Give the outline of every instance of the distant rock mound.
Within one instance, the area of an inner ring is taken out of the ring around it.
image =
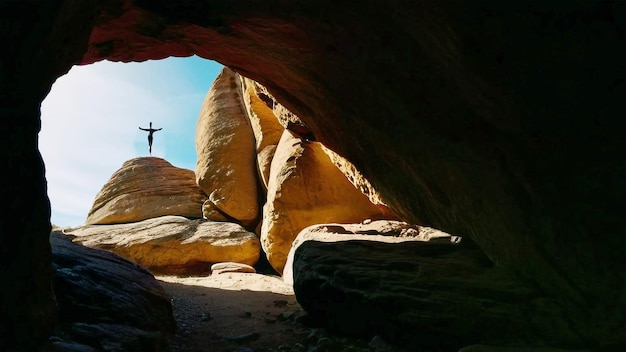
[[[256,264],[259,259],[261,249],[259,240],[255,234],[244,229],[241,225],[228,222],[216,222],[197,219],[192,220],[177,216],[165,216],[126,224],[84,226],[66,230],[66,234],[72,237],[74,242],[90,247],[108,250],[145,267],[152,272],[162,274],[197,274],[210,272],[212,264],[223,262],[233,262],[250,265]]]
[[[86,225],[128,223],[168,215],[176,215],[191,218],[202,218],[202,204],[208,198],[195,182],[195,175],[193,171],[173,166],[165,160],[157,157],[141,157],[126,161],[112,176],[97,195],[87,217]]]

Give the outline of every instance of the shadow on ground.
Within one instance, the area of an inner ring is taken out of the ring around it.
[[[172,352],[185,351],[235,351],[247,347],[254,351],[270,351],[306,340],[309,330],[296,319],[304,314],[292,294],[283,294],[271,292],[245,290],[234,288],[217,288],[171,282],[159,281],[171,298],[178,330],[171,340]],[[235,276],[243,274],[228,274]]]
[[[334,336],[308,322],[306,314],[296,300],[291,288],[283,283],[279,277],[270,275],[235,273],[230,273],[206,277],[186,277],[156,276],[159,282],[171,297],[178,331],[170,340],[171,352],[237,351],[242,352],[295,352],[350,351],[355,352],[378,351],[393,352],[401,350],[388,345],[377,337],[370,339],[360,339]]]

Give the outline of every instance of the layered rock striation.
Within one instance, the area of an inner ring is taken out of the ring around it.
[[[479,343],[507,346],[539,347],[544,346],[574,347],[583,344],[582,337],[573,324],[566,318],[558,300],[548,298],[534,286],[512,273],[497,267],[473,244],[466,244],[463,239],[435,230],[392,221],[376,221],[366,224],[322,224],[308,227],[299,234],[289,255],[290,270],[285,272],[284,280],[292,282],[298,301],[309,314],[310,319],[337,333],[364,337],[379,335],[410,350],[457,351],[464,346]]]
[[[175,167],[165,160],[157,157],[142,157],[126,161],[120,169],[116,171],[98,193],[88,214],[85,225],[128,223],[140,221],[166,215],[177,215],[192,218],[202,218],[202,205],[208,196],[195,183],[195,175],[193,171]]]
[[[260,255],[260,242],[255,234],[246,230],[239,224],[228,222],[216,222],[169,215],[126,224],[84,226],[65,231],[74,241],[88,247],[105,249],[141,265],[155,273],[177,275],[210,274],[212,264],[224,262],[234,262],[250,265],[256,264]]]
[[[211,203],[224,214],[248,226],[254,226],[258,220],[260,206],[258,193],[259,187],[257,173],[255,139],[249,120],[244,110],[241,92],[241,83],[238,75],[226,67],[221,72],[212,85],[204,101],[197,124],[195,141],[197,153],[196,179],[198,184],[208,196]]]

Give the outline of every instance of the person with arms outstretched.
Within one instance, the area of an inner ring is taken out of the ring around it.
[[[162,130],[162,128],[154,129],[152,127],[152,122],[149,123],[150,127],[147,129],[139,127],[139,129],[144,131],[148,131],[148,136],[149,152],[151,156],[151,150],[153,139],[153,134],[154,132]]]

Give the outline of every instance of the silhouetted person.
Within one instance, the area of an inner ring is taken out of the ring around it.
[[[151,156],[151,150],[153,139],[153,134],[154,132],[162,130],[162,128],[157,129],[153,129],[152,126],[152,122],[150,122],[150,127],[147,129],[146,129],[139,127],[139,129],[144,131],[148,131],[148,138],[149,150]]]

